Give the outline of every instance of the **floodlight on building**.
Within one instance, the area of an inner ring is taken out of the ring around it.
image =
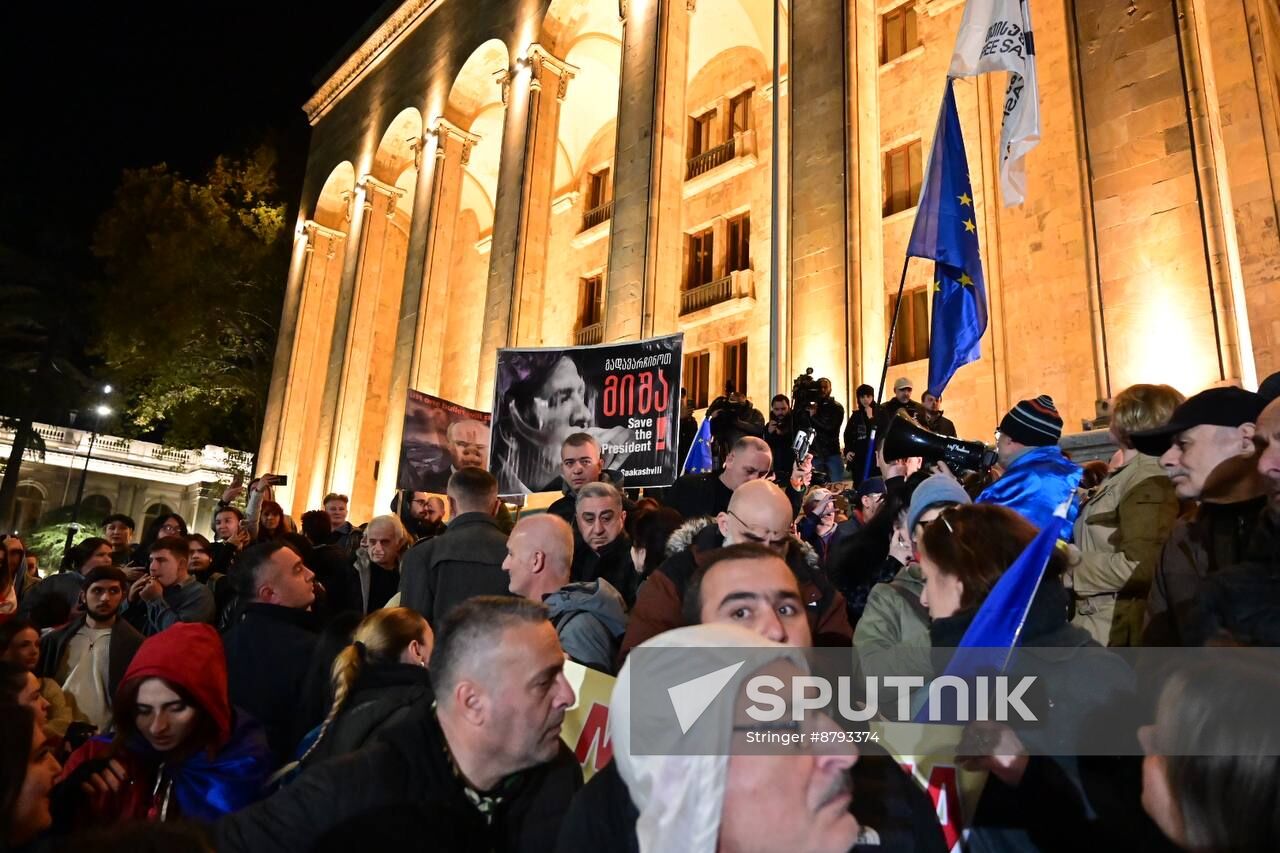
[[[98,405],[95,410],[96,414],[100,417],[106,417],[111,413],[111,409],[105,405]]]
[[[103,385],[102,391],[104,394],[108,394],[112,393],[113,387],[109,384]]]

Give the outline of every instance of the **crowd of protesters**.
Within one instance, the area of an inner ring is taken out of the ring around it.
[[[276,500],[272,474],[225,490],[209,531],[193,531],[179,514],[161,515],[142,532],[122,513],[71,549],[61,571],[40,579],[19,537],[5,536],[0,592],[0,850],[118,849],[264,851],[381,849],[544,851],[946,851],[954,840],[973,850],[1280,850],[1280,728],[1224,717],[1223,695],[1280,708],[1280,672],[1239,664],[1192,667],[1170,674],[1133,735],[1147,756],[1096,761],[1031,754],[1008,727],[965,728],[960,762],[990,775],[963,841],[944,838],[936,804],[887,750],[868,743],[836,753],[739,754],[749,724],[721,719],[708,744],[674,734],[666,755],[632,747],[633,649],[751,648],[779,666],[794,666],[795,648],[851,648],[854,669],[865,676],[939,676],[938,653],[958,648],[999,581],[1047,524],[1063,531],[1020,627],[1022,644],[1061,653],[1106,647],[1280,646],[1280,401],[1273,392],[1214,386],[1187,399],[1168,385],[1133,385],[1110,401],[1111,460],[1084,468],[1062,450],[1063,421],[1048,394],[1020,401],[1001,418],[988,470],[958,471],[935,459],[886,454],[883,437],[900,423],[940,438],[957,436],[938,399],[900,377],[883,405],[862,385],[847,415],[827,379],[809,377],[811,391],[771,399],[768,419],[732,387],[712,404],[715,467],[648,493],[628,488],[620,472],[605,469],[598,440],[582,431],[562,441],[559,496],[545,512],[511,512],[490,472],[471,466],[453,470],[443,495],[398,491],[388,513],[353,524],[347,496],[334,493],[295,520]],[[581,765],[560,737],[574,695],[565,660],[617,677],[610,705],[611,760],[584,785]],[[1047,699],[1083,735],[1097,708],[1133,697],[1135,674],[1114,654],[1087,681]],[[681,655],[673,681],[702,675],[700,657]],[[680,437],[686,450],[697,422],[685,400]],[[740,692],[752,669],[733,673],[727,689]],[[998,749],[964,750],[978,738],[995,738]]]

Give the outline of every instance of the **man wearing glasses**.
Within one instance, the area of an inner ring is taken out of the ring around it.
[[[793,503],[777,485],[766,480],[753,480],[740,485],[732,494],[728,507],[714,519],[695,519],[675,531],[667,547],[671,555],[640,588],[622,647],[623,658],[637,644],[682,624],[682,599],[689,582],[711,551],[730,545],[755,544],[777,552],[797,579],[815,646],[850,646],[852,635],[843,597],[828,581],[818,565],[815,552],[793,535]]]

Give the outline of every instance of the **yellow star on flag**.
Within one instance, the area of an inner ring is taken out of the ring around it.
[[[940,292],[942,288],[941,287],[941,281],[935,281],[933,285],[934,292]]]
[[[958,199],[962,206],[972,206],[972,200],[970,196],[966,193],[959,196]]]
[[[976,232],[976,226],[974,222],[970,219],[963,222],[966,232]]]
[[[962,273],[958,280],[962,286],[972,286],[974,282],[971,277],[969,277],[967,273],[962,272]]]

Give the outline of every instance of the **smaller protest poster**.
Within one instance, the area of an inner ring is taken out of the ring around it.
[[[616,678],[586,667],[572,660],[566,660],[564,672],[577,697],[575,704],[566,711],[562,729],[562,739],[569,745],[582,768],[585,782],[612,760],[612,747],[608,733],[609,705]]]
[[[397,489],[428,492],[443,495],[452,472],[461,467],[486,467],[489,454],[490,415],[412,389],[408,391],[397,479]]]
[[[683,334],[638,341],[572,348],[500,349],[497,355],[492,448],[489,469],[497,478],[502,496],[560,490],[560,450],[564,439],[575,433],[590,433],[600,445],[605,468],[621,476],[625,486],[668,486],[678,475],[679,394]]]
[[[988,775],[985,771],[970,771],[958,766],[956,756],[964,726],[957,725],[906,723],[875,721],[870,724],[872,731],[879,735],[879,742],[915,780],[929,796],[935,807],[948,849],[953,853],[961,853],[964,834],[971,822]]]

